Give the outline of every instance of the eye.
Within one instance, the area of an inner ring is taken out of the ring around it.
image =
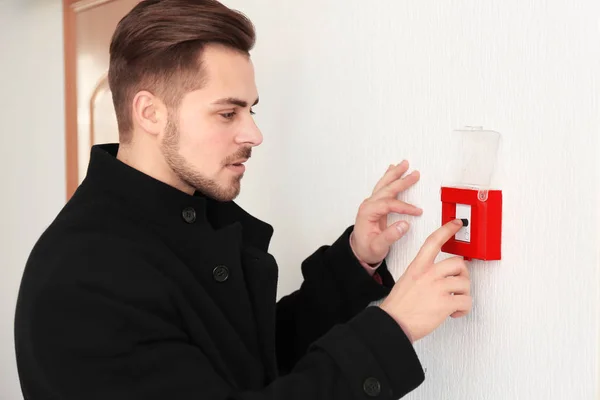
[[[230,113],[226,113],[220,114],[222,117],[229,120],[233,118],[236,114],[235,112],[228,112]]]

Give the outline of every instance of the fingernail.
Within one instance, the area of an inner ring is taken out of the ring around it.
[[[400,221],[396,226],[398,230],[401,234],[404,234],[408,229],[408,223],[404,221]]]
[[[461,225],[462,227],[463,223],[462,219],[454,219],[452,222],[457,225]]]

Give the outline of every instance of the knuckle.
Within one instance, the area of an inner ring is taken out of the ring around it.
[[[416,268],[414,264],[410,264],[403,275],[410,279],[413,283],[414,282],[420,281],[424,274],[420,274],[416,272]]]
[[[363,213],[367,212],[370,206],[370,198],[366,198],[368,199],[363,200],[359,207],[359,213]]]
[[[460,267],[462,272],[464,272],[464,275],[468,276],[470,275],[468,267],[466,261],[462,260],[461,263]]]
[[[435,281],[431,282],[431,286],[436,294],[443,296],[447,293],[447,287],[446,283],[442,280],[437,280],[439,281]]]
[[[429,253],[435,250],[436,246],[436,244],[435,237],[429,236],[425,241],[423,245],[423,248],[425,252]]]
[[[369,211],[372,215],[373,213],[377,214],[381,214],[385,212],[386,206],[384,201],[382,200],[376,200],[371,203],[369,207]]]
[[[429,235],[425,240],[423,246],[424,247],[426,248],[431,247],[431,246],[434,242],[435,241],[435,237],[433,235]]]
[[[417,207],[410,205],[407,203],[401,200],[395,200],[395,202],[396,206],[402,209],[413,209]]]
[[[467,296],[465,300],[467,310],[472,310],[473,304],[473,300],[471,296]]]
[[[452,256],[452,261],[457,265],[461,266],[464,265],[464,260],[462,256],[454,256],[453,258]]]
[[[470,292],[471,286],[469,281],[465,281],[464,283],[463,281],[464,289],[465,294],[469,294]]]
[[[459,271],[460,272],[468,272],[468,267],[466,262],[463,257],[459,256],[455,256],[453,260],[453,263]]]
[[[439,230],[430,234],[426,240],[432,243],[438,244],[437,243],[441,242],[442,236],[442,231],[439,231]]]
[[[402,178],[398,178],[392,182],[392,187],[396,190],[402,190],[402,189],[404,186],[404,179]]]
[[[432,282],[436,281],[437,279],[436,269],[435,268],[431,268],[426,270],[422,273],[422,277]]]
[[[381,243],[377,240],[373,240],[373,241],[369,243],[368,248],[371,253],[378,253],[380,250]]]

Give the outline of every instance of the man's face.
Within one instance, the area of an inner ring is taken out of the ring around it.
[[[168,165],[182,182],[212,198],[222,201],[230,201],[237,197],[240,191],[240,182],[245,170],[244,162],[250,157],[252,147],[260,145],[262,141],[262,136],[253,119],[251,107],[256,104],[258,97],[255,81],[253,65],[247,56],[221,46],[207,46],[203,53],[203,67],[205,75],[205,84],[202,89],[190,92],[184,95],[176,115],[170,115],[163,137],[161,149]]]

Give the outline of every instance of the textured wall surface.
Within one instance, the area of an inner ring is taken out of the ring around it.
[[[358,207],[389,164],[407,158],[422,174],[421,182],[402,197],[424,208],[424,216],[413,220],[410,234],[394,246],[388,260],[395,275],[399,277],[428,234],[440,225],[439,190],[450,155],[447,150],[452,130],[467,125],[480,125],[503,134],[493,183],[504,191],[503,261],[471,263],[474,309],[470,317],[447,321],[438,331],[415,345],[427,372],[427,381],[407,398],[415,400],[597,399],[598,393],[599,229],[598,164],[600,49],[599,19],[600,3],[594,0],[576,1],[558,0],[422,1],[418,2],[338,0],[305,0],[301,2],[258,0],[231,0],[226,3],[245,12],[257,25],[258,43],[253,55],[261,100],[255,111],[266,140],[249,163],[240,202],[256,215],[272,223],[276,230],[271,249],[281,265],[280,296],[300,285],[300,262],[320,245],[331,243],[354,218]]]

